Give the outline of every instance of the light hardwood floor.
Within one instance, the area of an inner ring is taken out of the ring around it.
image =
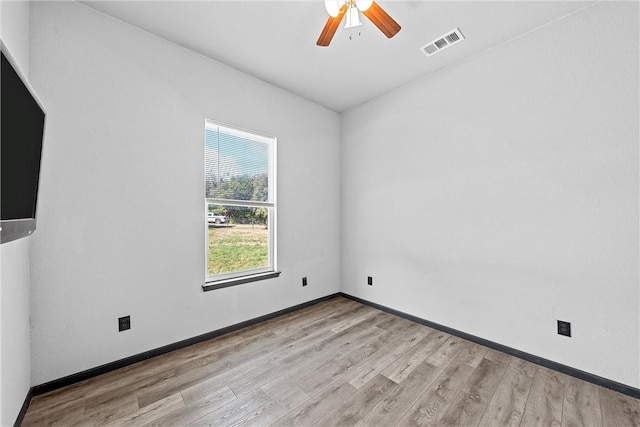
[[[338,297],[241,330],[132,365],[32,399],[23,426],[71,425],[244,426],[334,425],[391,426],[395,425],[480,426],[640,426],[640,401],[363,305],[344,298]]]

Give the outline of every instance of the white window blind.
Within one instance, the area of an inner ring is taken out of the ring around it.
[[[256,202],[260,205],[270,206],[274,205],[275,196],[273,183],[274,179],[273,167],[274,159],[275,139],[226,127],[207,121],[205,129],[205,158],[206,198],[215,201],[241,202],[246,201]]]

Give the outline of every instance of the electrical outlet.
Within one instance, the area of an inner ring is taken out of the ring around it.
[[[367,284],[371,286],[373,285],[373,278],[370,276],[368,276],[367,279]]]
[[[571,323],[569,322],[557,320],[557,326],[558,334],[564,336],[571,337]]]
[[[307,282],[307,277],[303,277],[302,280],[302,284],[303,288],[305,285],[306,287],[308,283]]]
[[[129,330],[131,328],[130,317],[131,316],[124,316],[126,317],[122,317],[118,318],[119,332],[121,332],[125,330]]]

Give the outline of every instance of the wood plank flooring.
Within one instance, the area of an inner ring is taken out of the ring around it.
[[[363,305],[345,298],[338,297],[226,335],[169,353],[33,398],[23,422],[23,426],[93,426],[97,425],[118,426],[399,426],[600,426],[605,427],[640,426],[640,401]]]

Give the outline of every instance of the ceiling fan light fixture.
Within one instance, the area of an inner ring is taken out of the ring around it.
[[[357,8],[355,7],[351,7],[347,12],[346,17],[345,24],[344,28],[352,28],[357,27],[362,25],[362,24],[359,18],[359,12]]]
[[[401,26],[381,7],[375,1],[367,0],[325,0],[325,8],[329,16],[316,43],[318,46],[325,47],[329,45],[343,19],[346,21],[345,28],[351,29],[362,25],[359,16],[360,12],[388,38],[392,38],[401,30]],[[349,32],[350,40],[353,32]]]
[[[358,10],[362,12],[364,12],[368,10],[371,6],[373,2],[373,0],[355,0],[355,4]]]
[[[336,18],[339,14],[341,7],[346,4],[345,0],[325,0],[324,2],[326,11],[331,17]]]

